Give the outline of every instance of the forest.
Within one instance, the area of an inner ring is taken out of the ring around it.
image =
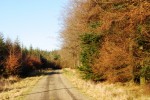
[[[34,71],[39,70],[50,68],[50,67],[53,68],[59,67],[58,61],[56,60],[60,57],[56,54],[56,51],[50,51],[52,52],[46,51],[45,51],[38,49],[33,49],[33,48],[31,45],[29,49],[20,44],[18,37],[15,41],[10,41],[12,40],[8,38],[6,39],[5,40],[3,34],[1,34],[0,37],[0,77],[8,78],[10,76],[27,77],[31,73]]]
[[[82,78],[92,80],[96,82],[103,82],[107,81],[111,83],[121,82],[122,83],[128,82],[132,82],[140,84],[145,84],[150,82],[150,0],[72,0],[68,5],[66,13],[64,16],[63,30],[62,28],[60,36],[61,35],[63,43],[62,49],[60,51],[61,59],[61,63],[62,67],[68,67],[74,69],[78,69],[84,74]]]
[[[42,50],[34,48],[31,46],[28,48],[23,45],[17,37],[14,41],[8,38],[4,38],[5,33],[0,33],[0,97],[4,100],[24,100],[24,98],[29,95],[33,95],[33,99],[36,95],[38,99],[46,99],[56,97],[56,99],[65,97],[71,98],[77,100],[73,97],[80,97],[77,95],[73,95],[70,87],[74,87],[78,89],[87,96],[94,98],[93,100],[149,100],[150,96],[150,0],[70,0],[64,9],[63,14],[61,14],[62,21],[59,32],[60,37],[58,41],[61,41],[60,49],[52,51]],[[67,78],[74,86],[64,84]],[[53,43],[48,45],[44,42],[47,47],[51,47]],[[35,89],[39,91],[30,92]],[[66,96],[63,93],[69,94]],[[44,96],[40,98],[37,96]],[[54,70],[59,69],[61,70]]]
[[[116,83],[118,82],[123,83],[130,82],[139,84],[144,85],[150,83],[150,0],[71,0],[69,4],[67,5],[65,13],[63,17],[63,26],[60,32],[62,42],[62,47],[60,50],[52,51],[45,51],[38,49],[33,49],[32,46],[28,49],[21,44],[17,38],[15,41],[11,41],[11,39],[4,39],[3,33],[0,36],[0,77],[5,77],[14,76],[25,77],[35,70],[38,70],[50,68],[65,68],[78,69],[82,74],[82,78],[87,80],[91,80],[94,82],[103,82]]]

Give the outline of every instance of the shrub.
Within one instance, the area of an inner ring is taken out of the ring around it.
[[[144,61],[144,65],[142,67],[140,71],[140,76],[147,78],[145,79],[149,81],[150,81],[150,60],[146,61]]]

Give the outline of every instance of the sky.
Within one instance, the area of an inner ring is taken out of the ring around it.
[[[38,48],[42,50],[50,50],[48,51],[60,49],[60,43],[59,32],[61,28],[61,20],[63,12],[63,10],[68,1],[66,0],[0,0],[0,33],[2,33],[3,34],[5,38],[9,38],[14,41],[17,37],[20,40],[21,44],[22,44],[28,48],[32,45],[33,48]]]

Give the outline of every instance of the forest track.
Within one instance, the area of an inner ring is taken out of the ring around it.
[[[53,70],[53,71],[47,74],[36,84],[30,93],[26,96],[25,100],[88,100],[90,99],[86,97],[77,90],[76,87],[72,86],[72,84],[63,76],[62,71],[63,70]]]

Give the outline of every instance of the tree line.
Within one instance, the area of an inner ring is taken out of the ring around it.
[[[64,21],[63,30],[61,31],[61,35],[63,42],[62,48],[60,52],[61,58],[61,63],[63,67],[67,67],[74,68],[78,69],[84,73],[84,79],[91,79],[95,81],[108,81],[113,83],[116,82],[128,82],[130,81],[143,84],[150,81],[150,9],[150,0],[72,0],[68,5],[67,12],[64,17]]]
[[[28,49],[22,45],[20,43],[18,39],[17,38],[14,42],[9,39],[4,39],[3,35],[1,33],[0,38],[0,76],[6,77],[6,78],[12,75],[15,76],[25,77],[29,75],[32,72],[36,70],[39,70],[49,68],[54,68],[59,66],[57,59],[54,57],[57,56],[56,51],[48,52],[50,51],[45,51],[38,49],[33,49],[32,46]]]

